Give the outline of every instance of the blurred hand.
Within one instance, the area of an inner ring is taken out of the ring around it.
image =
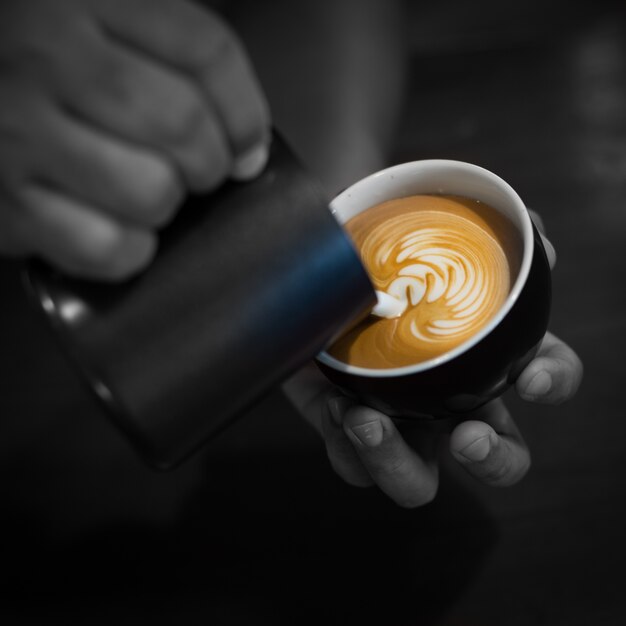
[[[155,251],[157,229],[171,219],[185,192],[211,191],[229,177],[244,178],[255,176],[266,164],[270,122],[267,104],[240,43],[226,25],[215,15],[186,0],[2,0],[0,10],[0,254],[42,256],[70,274],[109,280],[124,278],[145,267]]]
[[[448,420],[424,423],[392,419],[377,410],[357,404],[331,385],[314,366],[310,365],[295,375],[284,386],[285,392],[304,418],[318,430],[324,439],[329,460],[336,473],[351,485],[362,487],[376,485],[396,503],[404,507],[416,507],[430,502],[437,493],[441,446],[445,443],[454,459],[469,473],[482,483],[494,486],[509,486],[521,480],[531,465],[530,453],[513,419],[502,400],[498,399],[452,423]],[[581,382],[583,371],[582,363],[573,350],[551,333],[547,333],[536,356],[516,380],[516,393],[528,401],[546,404],[559,404],[574,396]],[[551,268],[556,263],[556,256],[553,246],[543,237]],[[533,213],[533,221],[543,230],[540,218]]]

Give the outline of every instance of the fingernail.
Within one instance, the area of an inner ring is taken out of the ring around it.
[[[337,425],[341,425],[343,422],[343,418],[346,412],[353,403],[348,398],[341,396],[337,396],[329,399],[327,403],[328,409],[333,420]]]
[[[494,433],[490,433],[477,439],[463,449],[458,452],[468,460],[472,462],[480,462],[485,460],[489,454],[492,448],[497,442],[497,435]]]
[[[267,144],[263,143],[256,146],[244,154],[235,161],[231,175],[233,179],[242,181],[251,179],[259,175],[264,168],[268,160],[269,154],[269,150]]]
[[[361,444],[369,448],[379,446],[383,439],[383,428],[380,420],[374,420],[366,423],[353,426],[350,429],[351,431]]]
[[[528,385],[526,389],[526,394],[535,397],[544,396],[552,389],[552,378],[549,372],[542,370],[537,373]]]

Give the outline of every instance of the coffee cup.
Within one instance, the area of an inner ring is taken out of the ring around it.
[[[417,197],[450,200],[467,206],[480,205],[492,213],[488,220],[504,223],[511,233],[499,240],[510,270],[506,291],[486,319],[474,330],[469,330],[458,344],[423,357],[416,348],[414,363],[405,351],[402,362],[376,365],[376,358],[368,360],[367,352],[385,352],[388,344],[398,343],[393,335],[401,327],[397,324],[389,324],[391,336],[377,335],[369,348],[363,339],[366,330],[371,336],[376,320],[368,320],[352,330],[346,347],[329,346],[316,357],[320,369],[331,381],[360,402],[378,409],[394,417],[434,418],[456,416],[474,410],[502,394],[515,380],[535,355],[548,326],[551,301],[551,280],[549,263],[541,238],[522,200],[509,184],[488,170],[471,164],[448,160],[423,160],[393,166],[360,180],[339,194],[331,203],[331,209],[338,221],[348,227],[358,219],[364,228],[380,218],[380,207]],[[410,281],[421,275],[423,285],[434,287],[417,263],[413,262],[395,281],[395,294],[407,291],[401,309],[412,308],[414,295]],[[452,269],[441,268],[430,254],[428,262],[435,265],[427,269],[439,283],[446,279],[446,271],[454,271],[456,261],[448,259]],[[436,321],[432,333],[445,333],[447,328],[460,326],[459,320]],[[355,245],[366,265],[365,251],[353,234]],[[407,240],[415,247],[415,233],[407,233]],[[380,240],[388,247],[385,258],[391,253],[391,245],[384,237]],[[466,311],[478,309],[477,299]],[[439,297],[448,287],[444,285],[434,298]],[[496,289],[492,280],[487,291]],[[462,285],[456,285],[456,292],[462,291]],[[406,265],[406,249],[402,254]]]

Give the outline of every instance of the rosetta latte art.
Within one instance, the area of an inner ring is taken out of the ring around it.
[[[397,246],[390,247],[381,242],[375,262],[383,265],[390,260],[398,267],[397,276],[387,287],[386,292],[402,302],[403,310],[410,318],[410,331],[415,337],[428,342],[444,341],[476,330],[490,313],[494,303],[490,297],[493,282],[500,280],[498,256],[500,249],[495,242],[491,250],[484,241],[479,254],[475,248],[476,240],[485,234],[471,223],[464,225],[469,231],[462,236],[447,229],[445,215],[440,215],[435,212],[425,212],[419,217],[427,222],[431,220],[440,224],[435,228],[425,228],[414,231],[401,238]],[[432,313],[420,316],[410,309],[423,303],[427,305],[440,302],[440,306],[432,307]],[[477,239],[467,240],[470,233]]]
[[[505,300],[510,288],[510,268],[500,240],[494,229],[475,209],[470,200],[441,196],[415,196],[385,203],[361,214],[348,223],[348,229],[359,249],[376,289],[398,300],[400,304],[393,319],[381,319],[372,317],[332,348],[331,353],[342,360],[367,367],[395,367],[418,362],[438,356],[471,337],[493,317]]]

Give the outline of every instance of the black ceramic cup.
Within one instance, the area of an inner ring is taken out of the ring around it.
[[[505,181],[485,169],[462,162],[439,160],[426,160],[398,165],[369,176],[346,189],[330,203],[332,210],[340,222],[345,223],[352,217],[386,200],[418,194],[440,194],[462,196],[486,203],[508,217],[519,233],[523,248],[520,268],[506,301],[491,321],[468,340],[452,350],[436,358],[409,366],[387,369],[372,369],[350,365],[337,360],[324,350],[318,357],[318,365],[329,379],[361,402],[395,417],[411,417],[430,418],[456,416],[477,408],[500,395],[511,385],[534,356],[547,329],[551,302],[551,281],[549,264],[541,239],[520,197]]]
[[[348,324],[366,314],[376,301],[370,281],[348,237],[329,211],[328,203],[317,186],[304,172],[280,137],[274,137],[269,163],[258,179],[243,183],[229,183],[214,194],[189,199],[173,223],[161,234],[159,252],[150,267],[141,275],[123,284],[99,284],[70,278],[39,262],[28,266],[25,277],[29,293],[83,377],[118,426],[151,465],[165,469],[176,465],[305,362],[311,359]]]

